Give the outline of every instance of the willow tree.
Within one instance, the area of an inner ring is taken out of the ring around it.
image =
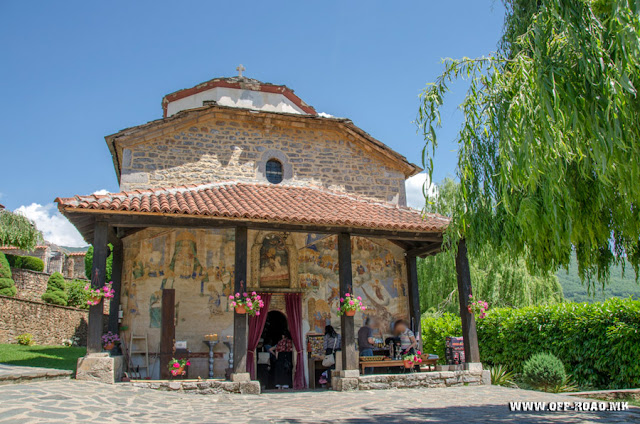
[[[492,307],[521,307],[540,304],[561,302],[563,298],[562,288],[556,276],[548,273],[540,275],[532,275],[521,258],[513,259],[506,254],[498,252],[488,244],[473,251],[468,255],[475,297],[488,301]],[[459,313],[455,261],[453,255],[441,254],[423,259],[418,262],[418,276],[420,292],[421,311],[448,312]],[[461,202],[460,186],[452,180],[448,179],[438,185],[438,195],[429,202],[426,207],[427,211],[452,216],[459,208],[458,202]]]
[[[457,176],[461,183],[462,199],[449,235],[451,241],[464,236],[471,251],[487,245],[512,257],[523,257],[531,270],[546,272],[569,266],[572,249],[576,251],[580,277],[592,285],[594,277],[606,282],[611,265],[623,264],[626,256],[638,275],[640,228],[640,102],[637,91],[640,86],[640,0],[505,0],[506,16],[503,36],[496,54],[475,59],[445,60],[443,73],[422,92],[418,121],[427,141],[422,158],[430,174],[438,142],[435,131],[441,124],[439,110],[451,83],[462,78],[469,79],[470,86],[461,107],[465,119],[457,137],[458,151]]]
[[[26,251],[30,251],[34,249],[36,245],[42,238],[40,231],[38,231],[35,224],[26,217],[18,213],[13,213],[3,208],[0,212],[0,245],[7,246],[13,246]]]

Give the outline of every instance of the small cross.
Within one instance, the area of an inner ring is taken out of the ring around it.
[[[242,78],[243,77],[242,72],[246,70],[246,69],[241,63],[236,69],[238,72],[238,77]]]

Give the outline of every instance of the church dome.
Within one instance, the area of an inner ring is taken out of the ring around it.
[[[164,117],[168,117],[184,110],[199,108],[208,104],[217,104],[222,106],[243,108],[268,112],[274,112],[307,115],[317,115],[315,109],[307,104],[294,94],[294,91],[284,85],[278,85],[262,82],[242,75],[243,68],[241,64],[237,69],[239,72],[239,76],[216,78],[189,88],[180,90],[165,96],[162,103]]]

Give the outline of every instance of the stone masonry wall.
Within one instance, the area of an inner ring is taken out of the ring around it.
[[[37,301],[41,301],[41,296],[46,290],[48,279],[50,275],[46,273],[22,269],[12,268],[11,270],[13,279],[17,290],[16,297],[29,300]]]
[[[0,343],[16,343],[16,337],[21,334],[32,333],[37,344],[44,345],[60,345],[64,339],[69,339],[74,336],[79,337],[79,345],[86,345],[86,338],[88,311],[72,308],[53,305],[35,301],[0,296]]]
[[[161,135],[139,144],[123,148],[121,190],[132,190],[214,182],[229,180],[266,182],[264,175],[264,165],[270,158],[277,158],[283,165],[285,182],[309,184],[402,205],[406,204],[403,172],[394,167],[393,163],[350,139],[337,129],[308,127],[303,123],[294,122],[299,127],[272,125],[257,119],[249,121],[228,114],[224,120],[212,113],[210,118],[200,120],[196,126],[163,131]]]
[[[334,385],[333,389],[339,391],[360,390],[396,389],[407,388],[426,388],[447,387],[473,385],[491,385],[490,371],[484,370],[464,370],[462,371],[418,372],[419,373],[395,374],[363,375],[351,378],[345,377],[332,378]]]

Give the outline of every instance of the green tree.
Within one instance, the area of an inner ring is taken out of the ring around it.
[[[462,187],[462,202],[448,233],[451,242],[465,236],[470,251],[477,251],[488,245],[513,257],[523,257],[531,270],[553,271],[569,265],[572,251],[576,251],[580,278],[591,286],[595,280],[607,281],[611,265],[624,264],[625,256],[638,274],[640,259],[640,221],[637,216],[640,199],[640,104],[636,93],[640,83],[640,0],[504,0],[507,10],[502,40],[496,54],[476,59],[446,60],[443,73],[423,91],[417,120],[427,142],[423,155],[425,166],[431,174],[437,146],[436,130],[440,124],[440,109],[451,82],[467,77],[471,85],[461,106],[465,119],[457,138],[458,150],[457,175]]]
[[[556,276],[545,272],[540,275],[531,275],[522,259],[512,259],[507,255],[499,252],[488,245],[469,253],[469,261],[474,295],[478,298],[486,301],[493,307],[519,307],[549,303],[561,302],[563,298],[562,289]],[[419,260],[418,264],[421,310],[459,313],[459,306],[455,262],[454,257],[445,253]],[[448,215],[456,212],[461,198],[460,186],[451,179],[447,179],[438,186],[438,196],[426,205],[427,211]]]
[[[63,276],[60,272],[55,272],[49,277],[46,290],[41,299],[47,303],[63,306],[67,306],[68,300],[68,296],[66,292],[66,284]]]
[[[83,309],[88,309],[89,305],[87,303],[88,299],[87,292],[83,289],[87,283],[86,281],[78,280],[68,281],[66,285],[66,290],[68,297],[67,306],[70,306]]]
[[[85,275],[87,279],[91,280],[92,278],[91,271],[92,273],[93,259],[93,254],[94,250],[93,246],[90,246],[86,254],[85,259]],[[109,246],[110,252],[106,262],[106,282],[111,281],[113,258],[112,253],[112,246],[110,243]]]
[[[42,240],[42,235],[33,222],[24,216],[17,213],[13,213],[3,208],[0,212],[0,245],[13,246],[23,250],[30,251],[34,249],[38,242]]]
[[[0,252],[0,295],[14,297],[17,291],[14,282],[12,279],[12,275],[9,263],[4,253]]]

